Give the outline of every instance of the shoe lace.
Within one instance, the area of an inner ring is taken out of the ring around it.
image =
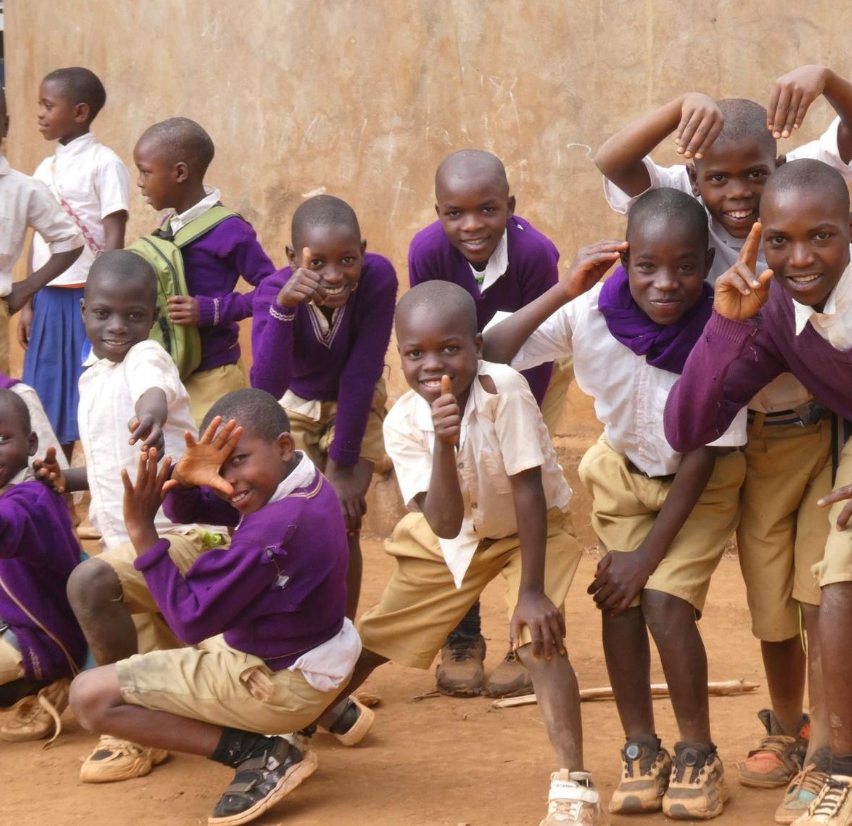
[[[551,801],[549,805],[549,814],[565,815],[571,821],[578,821],[584,807],[590,805],[586,802],[581,800],[573,800],[557,799]]]
[[[836,781],[829,777],[823,785],[820,796],[814,801],[813,810],[809,817],[813,818],[818,816],[833,817],[839,813],[849,796],[850,788],[848,784]]]
[[[828,775],[824,772],[818,771],[815,764],[811,764],[805,768],[796,776],[791,784],[796,791],[806,791],[815,795],[818,795],[824,785]]]
[[[750,752],[749,757],[761,753],[770,753],[782,756],[789,752],[791,747],[795,745],[795,739],[784,735],[769,735],[761,739],[757,749]]]
[[[60,714],[52,702],[45,696],[45,692],[41,691],[38,695],[26,698],[19,706],[16,715],[16,722],[23,727],[32,723],[42,712],[46,712],[52,719],[55,729],[53,736],[45,743],[43,748],[47,748],[59,735],[62,729]]]

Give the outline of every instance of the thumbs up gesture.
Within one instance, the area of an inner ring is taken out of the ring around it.
[[[452,393],[451,380],[448,375],[443,375],[441,379],[441,394],[432,404],[432,416],[436,437],[447,446],[455,446],[459,445],[461,418],[462,418],[461,410],[455,397]]]
[[[768,300],[769,282],[773,274],[772,270],[767,269],[757,278],[755,274],[762,229],[761,223],[755,222],[741,250],[736,263],[717,280],[715,286],[714,309],[721,315],[731,320],[744,321],[753,317]]]
[[[312,253],[309,247],[303,247],[302,252],[302,265],[294,270],[289,278],[279,292],[276,302],[281,308],[293,308],[302,303],[314,303],[319,306],[323,304],[326,297],[320,274],[311,268]]]

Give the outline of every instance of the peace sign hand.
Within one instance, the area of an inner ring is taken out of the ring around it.
[[[736,263],[717,280],[715,287],[714,309],[725,318],[737,321],[745,321],[755,316],[768,299],[769,283],[773,273],[769,268],[756,278],[757,257],[760,243],[762,227],[757,221],[752,228],[741,250]]]

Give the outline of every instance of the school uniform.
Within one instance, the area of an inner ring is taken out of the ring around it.
[[[514,216],[509,219],[504,233],[482,272],[476,271],[462,253],[454,247],[445,234],[439,220],[416,233],[410,244],[408,259],[410,287],[429,280],[451,281],[462,287],[474,298],[477,307],[478,329],[483,330],[497,312],[514,312],[537,298],[559,281],[559,253],[553,242],[520,216]],[[572,373],[570,361],[563,360],[553,364],[542,364],[523,373],[540,405],[548,428],[552,429],[561,412]]]
[[[240,519],[238,512],[207,488],[170,491],[164,507],[174,521],[215,521],[236,527],[230,547],[205,553],[187,572],[174,565],[166,536],[135,561],[168,623],[191,648],[137,655],[116,664],[121,696],[128,703],[229,727],[258,732],[296,731],[312,723],[346,685],[362,648],[353,624],[345,617],[346,581],[349,553],[344,524],[334,489],[304,454],[297,454],[300,462],[261,509]]]
[[[784,641],[800,633],[799,603],[819,605],[820,592],[809,570],[822,559],[828,528],[822,511],[815,502],[831,490],[830,446],[833,426],[829,416],[821,416],[801,382],[787,372],[779,376],[749,402],[749,442],[745,449],[747,471],[741,494],[741,518],[737,532],[738,556],[746,585],[754,636],[765,641]],[[840,121],[837,117],[821,137],[785,153],[788,161],[805,158],[821,160],[839,171],[848,184],[852,179],[852,168],[841,159],[836,139]],[[716,251],[710,275],[712,282],[735,264],[745,240],[734,238],[708,213],[710,244]],[[651,180],[651,188],[668,187],[694,194],[685,164],[662,168],[648,157],[643,160]],[[604,178],[604,194],[612,209],[626,215],[635,200]],[[758,273],[767,267],[762,247],[758,255]]]
[[[668,395],[677,378],[676,364],[699,335],[704,322],[698,311],[708,311],[712,298],[710,288],[690,312],[695,315],[677,322],[684,336],[692,334],[690,342],[679,341],[675,325],[661,328],[646,317],[646,328],[637,329],[634,341],[616,338],[619,311],[630,313],[630,298],[626,272],[619,267],[609,287],[601,283],[558,310],[535,331],[518,352],[512,364],[520,369],[567,353],[573,354],[576,381],[581,390],[593,397],[597,417],[604,425],[604,434],[585,454],[579,468],[580,478],[593,496],[592,524],[606,551],[634,552],[648,534],[671,489],[682,457],[667,444],[661,420]],[[717,457],[711,478],[692,512],[645,586],[684,599],[701,614],[712,575],[737,524],[739,490],[746,468],[741,451],[734,450]],[[735,448],[746,442],[744,410],[732,427],[715,437],[715,447]],[[686,351],[676,354],[661,345],[660,354],[635,352],[640,339],[650,341],[656,332],[668,337],[667,346]]]
[[[82,372],[82,353],[86,337],[80,309],[80,301],[89,270],[95,259],[105,248],[104,218],[118,212],[129,213],[129,173],[125,165],[113,151],[97,142],[94,133],[88,132],[65,145],[57,144],[54,156],[42,160],[32,176],[47,186],[61,207],[79,229],[85,243],[81,255],[68,269],[34,297],[32,331],[24,362],[23,380],[39,393],[57,435],[64,445],[78,439],[77,411],[79,378]],[[38,269],[49,259],[51,252],[43,238],[36,233],[33,240],[33,269]]]
[[[28,228],[32,228],[42,235],[50,255],[77,249],[84,243],[80,232],[43,184],[11,168],[4,156],[0,153],[0,299],[4,299],[10,294],[12,287],[12,267],[21,255]],[[0,300],[0,372],[9,373],[9,308],[6,300]]]
[[[198,327],[201,339],[202,356],[200,365],[187,379],[185,384],[191,400],[193,416],[198,427],[213,403],[228,393],[246,386],[245,373],[240,362],[239,321],[251,316],[255,289],[276,269],[262,248],[251,225],[240,216],[235,215],[226,219],[196,240],[181,249],[188,292],[198,303],[199,320]],[[219,190],[205,185],[205,197],[183,213],[170,215],[162,229],[174,233],[221,202]],[[245,293],[235,291],[240,276],[256,288]]]
[[[326,456],[340,465],[355,465],[361,457],[375,464],[382,461],[385,454],[382,432],[386,394],[382,375],[392,328],[398,282],[394,268],[387,258],[367,252],[357,288],[329,320],[315,304],[300,304],[293,308],[280,308],[276,302],[277,295],[293,273],[289,266],[269,277],[256,293],[252,334],[253,363],[250,374],[251,386],[267,391],[280,400],[291,421],[291,432],[298,446],[321,468]]]
[[[400,521],[385,549],[398,563],[378,605],[363,614],[358,627],[365,648],[403,665],[427,669],[447,637],[491,580],[502,574],[507,584],[506,601],[510,618],[517,604],[522,564],[517,521],[510,477],[530,468],[540,467],[548,514],[544,593],[561,610],[581,554],[567,512],[571,495],[536,402],[524,378],[507,366],[481,361],[464,410],[456,462],[464,504],[464,517],[459,535],[453,539],[437,538],[421,513],[410,513]],[[385,443],[408,509],[417,510],[416,497],[430,488],[435,439],[430,404],[412,390],[403,395],[387,415],[384,425]],[[481,382],[481,377],[491,377],[497,392],[488,392]],[[527,627],[523,627],[520,644],[532,642]]]

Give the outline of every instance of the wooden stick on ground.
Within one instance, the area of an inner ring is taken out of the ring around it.
[[[731,696],[755,692],[760,685],[743,680],[730,680],[726,681],[709,681],[708,686],[709,696]],[[613,690],[611,686],[580,689],[581,702],[600,700],[614,700]],[[506,698],[492,702],[492,708],[506,708],[538,703],[535,694],[518,697]],[[669,696],[668,687],[665,683],[651,684],[651,696],[657,698]]]

